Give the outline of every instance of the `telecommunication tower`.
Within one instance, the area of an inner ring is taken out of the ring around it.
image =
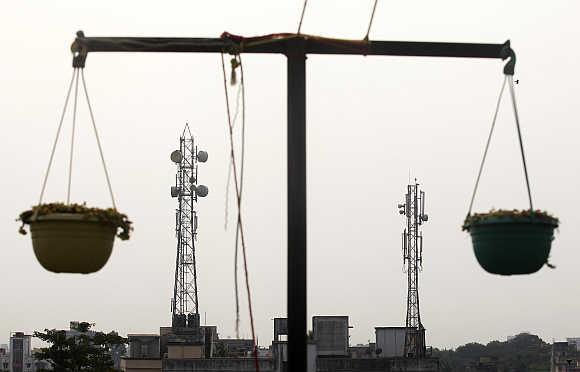
[[[197,145],[187,123],[179,140],[179,149],[172,152],[170,157],[177,167],[175,186],[171,186],[171,197],[177,198],[178,204],[176,211],[176,226],[177,248],[174,287],[174,291],[171,305],[172,313],[172,328],[199,328],[199,310],[196,263],[197,213],[197,197],[205,197],[208,193],[208,188],[203,185],[198,185],[198,163],[207,162],[208,154],[204,151],[197,151]]]
[[[425,330],[421,322],[419,302],[419,272],[422,268],[423,237],[419,227],[428,220],[428,215],[424,212],[425,202],[425,193],[419,189],[419,185],[415,179],[415,183],[407,185],[407,191],[404,202],[398,205],[399,213],[406,217],[406,227],[402,235],[402,246],[404,267],[408,277],[408,289],[406,323],[406,333],[404,351],[406,357],[420,358],[425,356],[426,349],[425,342]]]

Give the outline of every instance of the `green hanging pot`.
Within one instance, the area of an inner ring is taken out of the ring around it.
[[[25,224],[29,224],[34,252],[38,261],[46,270],[57,273],[79,273],[86,274],[98,271],[107,263],[112,251],[115,236],[119,227],[122,231],[117,235],[122,239],[128,239],[131,228],[131,222],[123,215],[112,209],[106,209],[88,208],[83,205],[66,205],[58,203],[45,204],[22,213],[19,219]],[[26,234],[25,230],[21,227],[20,232]]]
[[[492,274],[508,275],[531,274],[541,269],[543,265],[547,263],[555,230],[558,226],[558,219],[540,211],[500,211],[481,214],[475,214],[466,218],[463,229],[470,233],[476,258],[483,269]]]

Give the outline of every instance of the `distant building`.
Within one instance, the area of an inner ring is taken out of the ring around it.
[[[315,316],[312,318],[314,343],[316,343],[317,352],[318,356],[348,356],[349,336],[349,320],[348,316]]]
[[[566,341],[567,341],[569,345],[574,345],[577,351],[580,351],[580,337],[574,337],[572,338],[567,338]]]
[[[155,334],[130,334],[127,336],[129,345],[128,356],[129,358],[142,359],[156,359],[160,358],[160,336]]]
[[[40,360],[35,357],[35,354],[41,350],[38,348],[33,348],[31,353],[31,357],[33,361],[34,365],[34,371],[45,369],[46,370],[51,370],[52,366],[49,361],[45,360]]]
[[[326,372],[341,371],[357,372],[376,371],[383,371],[434,372],[439,370],[439,359],[428,356],[420,358],[403,358],[406,331],[407,327],[375,327],[376,337],[376,342],[365,345],[349,346],[349,331],[351,327],[347,316],[314,316],[312,337],[308,345],[308,371]],[[286,353],[286,342],[273,340],[273,346],[276,371],[285,371]],[[278,320],[279,325],[284,323]]]
[[[11,334],[10,339],[9,362],[9,372],[35,372],[35,364],[31,352],[31,335],[26,335],[22,332],[16,332]]]
[[[370,343],[366,345],[358,344],[354,346],[349,346],[348,350],[350,358],[357,359],[368,359],[377,357],[376,352],[376,343]]]
[[[160,327],[160,334],[128,334],[129,346],[129,354],[122,358],[121,369],[127,372],[254,372],[256,368],[253,352],[253,342],[249,339],[219,339],[216,327],[198,326],[200,328],[182,327]],[[308,335],[306,372],[329,372],[340,371],[357,372],[380,371],[435,372],[439,370],[439,359],[428,356],[419,358],[402,358],[406,327],[377,327],[377,342],[353,346],[349,346],[349,316],[313,316],[312,321],[312,332]],[[261,372],[288,372],[288,363],[287,318],[274,318],[274,340],[269,348],[258,348],[258,364]],[[395,355],[390,357],[380,356],[381,353]]]
[[[216,341],[216,348],[220,353],[222,357],[237,358],[253,356],[253,343],[252,339],[220,339]]]
[[[162,364],[162,360],[160,356],[160,336],[153,334],[130,334],[127,336],[129,343],[129,347],[128,356],[122,358],[121,363],[121,368],[123,371],[136,372],[148,372],[161,371]]]
[[[10,364],[9,356],[9,352],[8,345],[4,344],[0,345],[0,371],[4,372],[9,370],[9,362]]]
[[[250,339],[219,339],[216,326],[200,326],[195,327],[161,327],[159,335],[155,334],[128,334],[129,348],[128,355],[121,359],[121,370],[128,372],[149,372],[218,371],[235,371],[239,372],[255,370],[255,363],[252,355],[254,342]],[[260,371],[267,372],[273,372],[272,352],[267,349],[258,350]]]
[[[580,372],[580,368],[579,361],[574,356],[576,353],[576,346],[567,342],[554,342],[552,346],[551,365],[551,372]]]
[[[383,358],[402,357],[404,356],[404,351],[407,327],[375,327],[376,341],[376,351],[378,356]]]

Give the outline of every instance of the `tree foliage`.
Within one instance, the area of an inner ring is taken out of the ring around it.
[[[550,371],[551,348],[551,344],[546,343],[537,336],[527,333],[522,333],[505,342],[495,341],[490,342],[486,345],[475,343],[469,343],[459,347],[454,350],[442,350],[434,349],[433,355],[440,358],[443,372],[466,371],[477,371],[481,370],[490,371],[530,372],[533,371]]]
[[[50,344],[50,347],[42,348],[35,354],[35,358],[49,361],[52,367],[54,372],[75,371],[96,371],[103,372],[116,371],[113,367],[114,363],[111,356],[111,352],[114,348],[127,343],[126,339],[120,336],[115,332],[104,333],[90,330],[94,324],[82,322],[75,327],[74,332],[67,335],[67,331],[52,329],[46,329],[42,332],[35,331],[33,336]]]

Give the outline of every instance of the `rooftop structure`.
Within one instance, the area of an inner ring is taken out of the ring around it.
[[[349,336],[349,323],[348,316],[315,316],[312,318],[313,332],[313,337],[317,347],[317,356],[348,356]]]
[[[552,346],[551,367],[551,372],[580,372],[580,364],[578,359],[573,356],[576,350],[576,346],[567,342],[554,342]]]

